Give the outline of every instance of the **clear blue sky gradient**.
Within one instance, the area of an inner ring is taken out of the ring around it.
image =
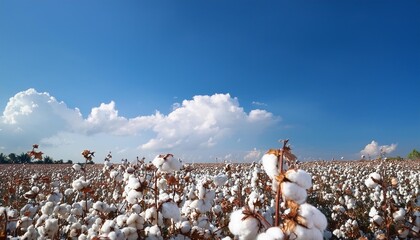
[[[156,109],[166,114],[170,112],[172,103],[198,95],[211,95],[215,93],[228,93],[237,99],[247,112],[258,107],[281,117],[282,121],[262,138],[256,147],[277,147],[276,139],[289,138],[297,153],[308,158],[352,157],[374,139],[381,144],[398,143],[398,148],[394,155],[405,155],[414,148],[420,149],[420,1],[194,1],[17,1],[0,1],[0,102],[2,110],[14,94],[32,87],[41,92],[46,91],[72,108],[79,108],[85,117],[92,108],[103,102],[115,101],[120,115],[127,117],[152,114]],[[254,102],[261,102],[264,106],[256,106]]]

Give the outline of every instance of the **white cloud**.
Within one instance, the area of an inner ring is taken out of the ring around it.
[[[258,106],[262,106],[266,107],[268,105],[265,103],[260,102],[256,101],[253,101],[252,104]]]
[[[93,107],[88,117],[83,117],[78,108],[71,109],[63,102],[59,102],[47,92],[41,93],[32,88],[18,93],[10,98],[0,118],[0,139],[5,149],[11,152],[26,152],[33,143],[40,143],[49,150],[64,156],[70,149],[79,155],[80,151],[90,146],[105,154],[110,150],[121,153],[142,154],[146,155],[152,152],[159,152],[176,150],[185,155],[200,154],[209,149],[222,149],[229,145],[238,144],[236,140],[248,136],[255,137],[274,123],[278,122],[280,118],[267,111],[258,109],[252,110],[248,113],[239,105],[238,99],[226,94],[203,95],[195,96],[190,100],[185,100],[180,104],[174,104],[173,110],[167,115],[161,114],[158,110],[154,114],[129,118],[119,115],[115,102],[102,103],[97,107]],[[49,156],[55,156],[52,152]]]
[[[253,150],[248,152],[244,157],[244,160],[247,162],[251,162],[253,161],[258,162],[260,159],[262,155],[262,152],[261,151],[256,149],[255,147]]]
[[[277,121],[272,114],[263,110],[253,110],[248,114],[240,107],[237,99],[232,97],[228,94],[215,94],[211,96],[194,96],[192,100],[184,100],[180,106],[166,116],[162,117],[160,122],[155,125],[153,129],[157,136],[139,147],[145,150],[170,149],[182,145],[187,146],[190,148],[200,146],[213,146],[217,145],[219,141],[241,131],[248,131],[252,128],[257,128],[271,124]]]
[[[396,150],[397,145],[396,144],[386,145],[379,146],[377,142],[373,140],[372,142],[366,145],[364,149],[360,151],[361,154],[366,156],[375,157],[379,156],[381,153],[382,152],[386,154],[388,154]]]

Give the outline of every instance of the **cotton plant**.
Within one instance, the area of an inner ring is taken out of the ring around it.
[[[378,171],[382,171],[382,174],[376,172],[370,173],[365,180],[365,184],[372,192],[374,203],[369,212],[370,219],[372,227],[375,231],[375,237],[380,238],[382,237],[387,238],[397,238],[404,239],[410,237],[420,237],[420,229],[413,220],[413,213],[409,214],[404,206],[405,205],[397,195],[399,182],[397,178],[393,177],[389,177],[386,167],[382,164],[379,165]],[[416,205],[411,202],[408,203],[415,209]],[[411,208],[409,208],[409,212],[413,212]],[[407,221],[411,218],[411,222]]]
[[[232,213],[229,228],[232,233],[240,239],[255,239],[256,237],[270,239],[304,239],[308,236],[312,236],[312,239],[323,239],[323,233],[327,226],[327,219],[319,210],[306,202],[307,195],[307,191],[312,185],[312,178],[306,171],[295,168],[296,162],[296,157],[291,153],[291,149],[287,144],[289,140],[284,140],[282,149],[273,149],[268,151],[262,158],[262,162],[264,170],[271,180],[275,197],[275,217],[273,226],[257,211],[248,207],[240,209]]]

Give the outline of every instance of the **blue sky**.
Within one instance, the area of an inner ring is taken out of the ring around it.
[[[32,143],[40,143],[41,150],[56,159],[77,159],[84,148],[96,150],[100,160],[110,149],[116,159],[150,155],[168,151],[189,161],[210,161],[216,158],[230,158],[240,161],[260,156],[267,149],[280,146],[276,140],[288,138],[300,160],[341,158],[357,159],[362,149],[374,139],[381,145],[397,144],[391,155],[405,155],[414,148],[420,149],[420,111],[418,107],[420,82],[420,1],[95,1],[0,1],[0,108],[2,113],[0,127],[0,153],[28,151]]]

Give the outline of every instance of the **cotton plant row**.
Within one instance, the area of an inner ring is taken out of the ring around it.
[[[0,170],[1,185],[0,226],[0,235],[16,239],[229,239],[345,239],[372,239],[386,237],[394,239],[417,239],[420,221],[419,210],[420,201],[419,194],[420,171],[418,162],[407,163],[403,162],[323,162],[297,163],[286,142],[282,148],[268,151],[257,164],[184,164],[172,154],[161,154],[150,160],[139,158],[130,161],[123,159],[117,165],[112,159],[111,153],[107,154],[102,164],[90,164],[95,156],[93,151],[86,150],[81,153],[85,163],[81,164],[44,167],[40,165],[6,166]],[[386,208],[382,207],[385,198]]]
[[[398,161],[388,162],[378,160],[376,161],[348,162],[320,162],[303,164],[302,167],[312,173],[318,183],[313,185],[313,191],[308,199],[326,213],[329,220],[329,235],[334,238],[369,239],[419,239],[420,215],[419,209],[420,203],[420,188],[419,162],[402,162]]]

